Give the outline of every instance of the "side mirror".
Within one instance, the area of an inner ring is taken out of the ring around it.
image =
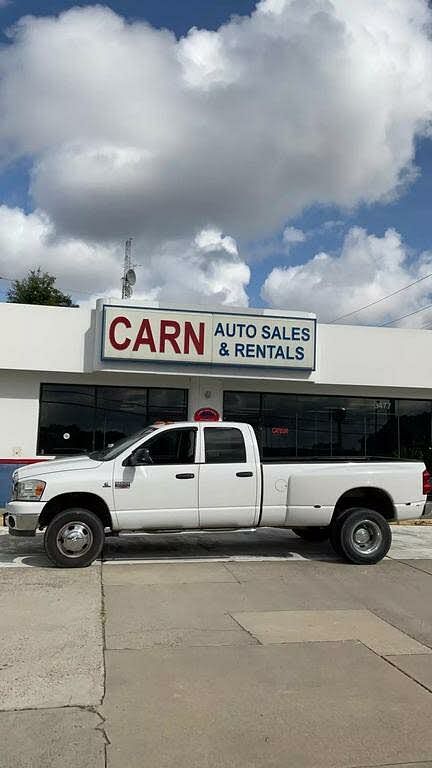
[[[123,461],[122,466],[129,466],[133,467],[145,464],[153,464],[150,454],[149,450],[146,448],[138,448],[129,456]]]

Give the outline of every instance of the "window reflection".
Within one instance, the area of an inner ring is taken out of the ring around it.
[[[414,459],[421,459],[423,447],[431,445],[431,403],[427,401],[417,401],[399,400],[399,422],[401,453],[401,458]]]
[[[224,392],[224,419],[251,422],[257,434],[263,458],[269,460],[300,458],[350,457],[355,458],[421,458],[423,448],[431,444],[431,402],[396,399],[261,393]]]
[[[65,385],[44,384],[41,388],[38,451],[38,455],[65,455],[100,450],[144,428],[153,421],[178,421],[187,419],[187,391],[182,389],[159,389],[153,388]]]

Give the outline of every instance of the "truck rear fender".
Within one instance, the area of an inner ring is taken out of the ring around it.
[[[367,486],[369,487],[360,487],[351,489],[341,495],[335,506],[332,518],[332,522],[347,509],[354,507],[363,507],[375,510],[384,516],[386,520],[390,521],[395,519],[396,515],[395,507],[392,498],[387,492],[381,489]]]

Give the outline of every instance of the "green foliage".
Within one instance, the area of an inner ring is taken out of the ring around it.
[[[30,270],[28,276],[21,280],[15,280],[8,292],[7,298],[8,302],[12,303],[70,307],[75,307],[78,305],[73,304],[71,297],[55,287],[55,277],[46,272],[42,273],[40,267],[36,270]]]

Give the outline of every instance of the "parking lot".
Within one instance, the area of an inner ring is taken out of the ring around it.
[[[432,766],[432,527],[396,526],[390,557],[375,567],[350,566],[338,560],[327,545],[309,545],[284,531],[236,534],[195,534],[107,539],[103,560],[84,570],[53,569],[43,554],[42,538],[16,540],[0,533],[0,633],[3,651],[0,663],[0,768],[54,767],[165,768],[297,766],[348,768],[367,766]]]

